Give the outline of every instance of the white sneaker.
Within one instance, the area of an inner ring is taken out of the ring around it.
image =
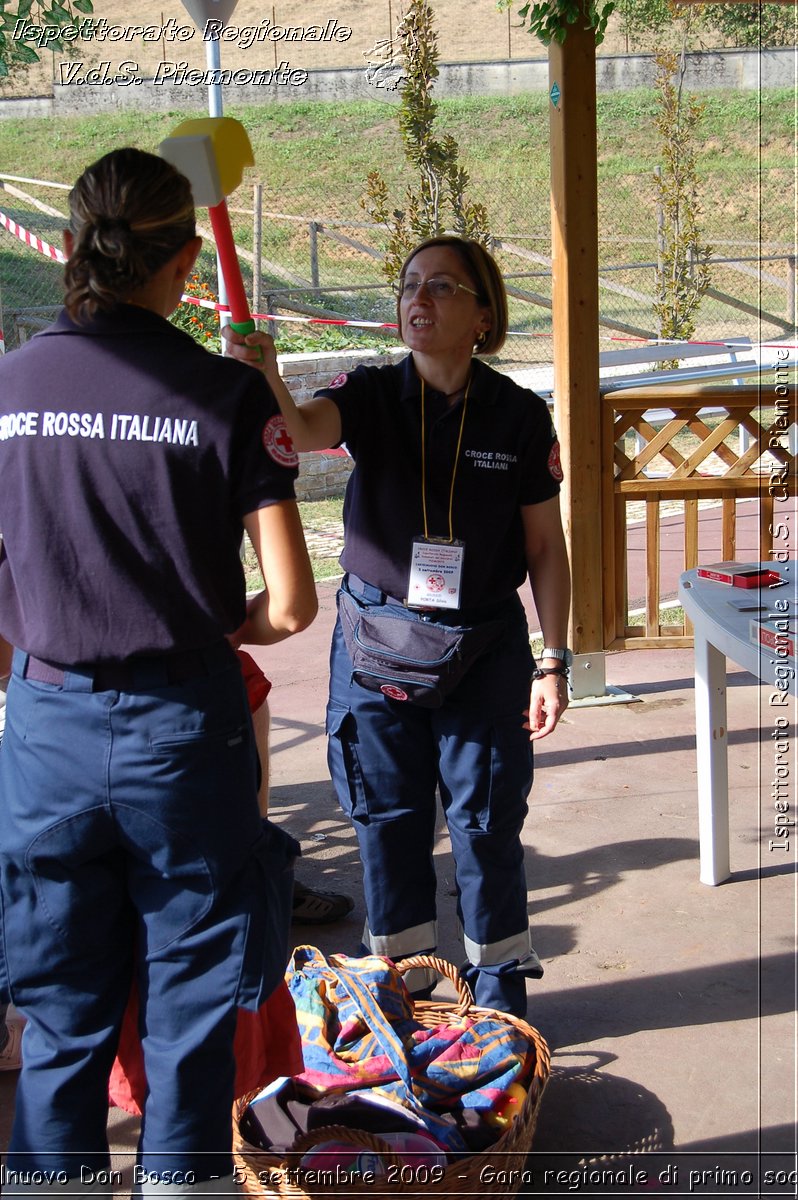
[[[5,1046],[0,1052],[0,1071],[10,1071],[19,1070],[22,1064],[21,1045],[23,1031],[25,1023],[24,1017],[9,1017],[5,1020],[8,1034],[8,1039]]]

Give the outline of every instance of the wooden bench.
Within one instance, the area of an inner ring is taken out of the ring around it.
[[[748,370],[757,369],[757,353],[749,338],[736,338],[714,343],[671,343],[667,345],[644,343],[622,349],[602,351],[599,356],[600,385],[602,392],[609,389],[675,382],[704,381],[714,378],[728,378],[730,370],[737,365]],[[553,381],[542,386],[540,382],[529,378],[532,374],[541,376],[541,367],[510,372],[511,377],[523,386],[530,387],[551,403],[553,392]],[[630,370],[624,372],[622,368],[645,367],[673,360],[692,364],[658,371]]]
[[[623,349],[602,352],[599,357],[602,392],[631,387],[693,382],[728,378],[730,367],[739,366],[754,368],[758,366],[750,338],[737,338],[717,343],[689,343],[649,344]],[[626,372],[617,369],[626,366],[653,365],[678,359],[679,367],[660,370]],[[673,417],[670,409],[650,409],[644,415],[646,420],[653,425],[660,425]],[[641,453],[644,443],[640,435],[635,434],[636,452]],[[742,443],[748,435],[741,429],[741,450],[748,447]],[[611,373],[601,374],[602,369]]]
[[[715,377],[727,379],[735,366],[752,369],[757,368],[759,359],[750,338],[734,338],[717,342],[698,343],[686,342],[663,344],[645,344],[618,350],[602,351],[599,356],[601,385],[611,381],[611,387],[628,387],[652,383],[687,382],[697,379],[703,381]],[[638,371],[624,372],[618,368],[660,364],[674,361],[680,362],[678,367],[652,371]]]
[[[746,378],[759,372],[770,355],[776,367],[775,350],[778,343],[767,344],[765,348],[744,337],[709,343],[640,344],[622,349],[601,352],[599,357],[601,394],[605,395],[620,389],[690,383],[703,385],[731,381],[733,386],[743,383]],[[553,384],[527,378],[532,374],[541,375],[539,369],[515,371],[509,373],[519,384],[532,388],[553,407]],[[646,421],[653,425],[662,425],[673,417],[672,409],[652,408],[643,413]],[[662,370],[623,370],[623,368],[652,366],[673,360],[686,365]],[[798,360],[795,346],[790,344],[788,357],[778,360],[781,368],[794,367]],[[741,454],[746,451],[750,443],[748,432],[740,428]],[[798,442],[798,430],[793,425],[788,433],[792,453]],[[709,414],[725,411],[714,407],[708,398],[708,406],[701,411]],[[636,453],[642,452],[643,439],[636,434]]]
[[[604,395],[626,388],[692,383],[704,386],[713,382],[740,385],[761,372],[769,354],[773,360],[772,367],[791,368],[798,362],[795,345],[785,346],[789,353],[786,358],[775,359],[776,342],[764,348],[745,337],[716,344],[673,343],[667,346],[653,345],[627,350],[605,352],[600,357],[601,365],[610,368],[629,364],[654,363],[676,359],[694,364],[667,370],[602,376],[600,389]],[[672,408],[651,408],[643,416],[652,425],[661,425],[674,417]],[[798,442],[798,431],[794,424],[787,435],[791,453],[795,453]],[[741,427],[739,433],[741,454],[749,448],[750,438],[746,429]],[[725,353],[727,362],[707,364],[705,359],[718,357]],[[726,411],[710,404],[701,411],[708,414]],[[642,449],[643,439],[636,434],[637,453]],[[740,376],[734,373],[739,366]],[[711,386],[706,390],[711,397]]]

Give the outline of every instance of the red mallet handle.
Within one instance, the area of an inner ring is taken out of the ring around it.
[[[254,332],[256,327],[251,318],[249,306],[245,292],[239,263],[236,252],[226,201],[222,199],[220,203],[208,209],[211,224],[215,239],[232,318],[231,324],[236,331],[243,334]]]

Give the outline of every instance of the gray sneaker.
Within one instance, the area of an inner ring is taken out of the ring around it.
[[[345,917],[354,907],[354,900],[349,895],[312,888],[295,880],[293,892],[292,921],[297,924],[320,925],[333,923]]]

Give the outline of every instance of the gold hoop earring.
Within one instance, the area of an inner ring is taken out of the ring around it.
[[[488,339],[488,335],[487,331],[482,330],[478,335],[475,342],[476,349],[481,349],[486,343]]]

